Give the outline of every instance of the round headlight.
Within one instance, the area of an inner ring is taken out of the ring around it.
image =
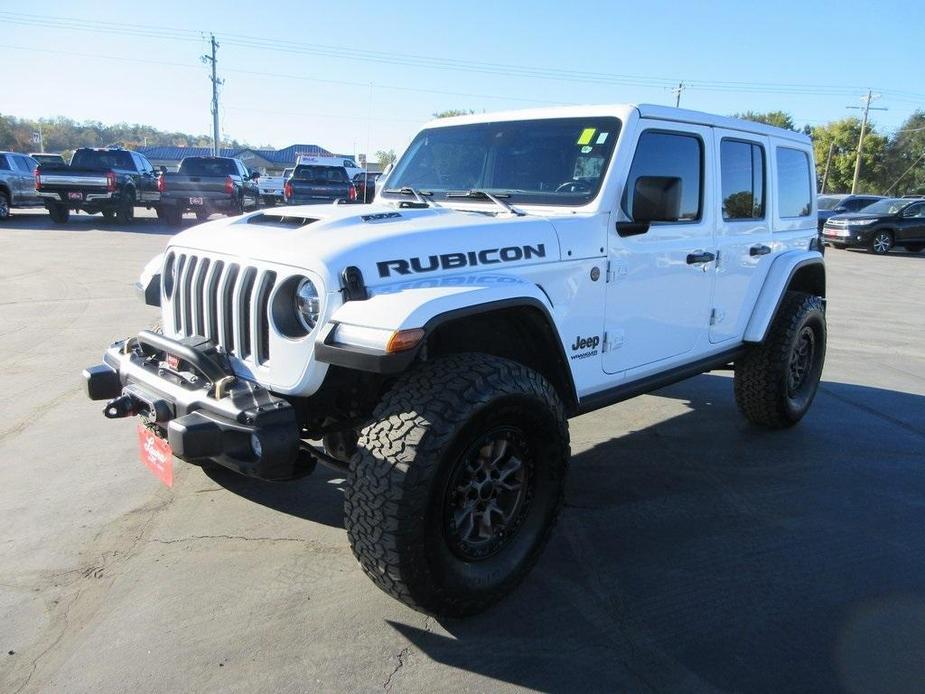
[[[298,285],[295,295],[295,305],[296,315],[306,330],[310,332],[316,325],[319,319],[320,309],[320,302],[318,293],[316,287],[309,279],[305,278]]]

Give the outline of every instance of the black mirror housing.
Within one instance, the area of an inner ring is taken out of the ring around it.
[[[634,222],[646,224],[653,222],[669,222],[678,221],[680,217],[682,186],[681,177],[651,176],[642,176],[635,181],[632,210],[632,218]]]

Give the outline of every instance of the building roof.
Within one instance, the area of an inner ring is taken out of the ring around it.
[[[239,157],[243,154],[248,152],[258,156],[269,162],[282,165],[294,163],[299,155],[322,156],[333,156],[330,152],[319,146],[312,144],[294,144],[282,149],[274,150],[251,148],[222,148],[218,155],[224,157]],[[138,151],[150,159],[161,160],[174,160],[179,161],[185,157],[196,156],[209,156],[213,153],[211,147],[162,146],[140,148]]]

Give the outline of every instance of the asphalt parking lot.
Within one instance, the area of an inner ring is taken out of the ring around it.
[[[573,462],[561,524],[538,566],[516,593],[484,615],[465,621],[438,621],[407,609],[374,588],[354,562],[341,521],[342,479],[324,468],[299,483],[272,485],[180,465],[172,490],[164,487],[138,462],[133,421],[108,421],[81,393],[80,370],[98,361],[105,344],[148,325],[156,313],[142,306],[130,288],[144,262],[163,248],[171,233],[150,216],[125,229],[82,214],[65,227],[53,227],[44,212],[20,212],[0,228],[0,340],[4,378],[0,402],[0,691],[517,691],[794,691],[925,692],[925,254],[829,252],[829,346],[823,385],[807,418],[794,430],[770,434],[752,428],[736,413],[729,374],[709,374],[571,421]]]

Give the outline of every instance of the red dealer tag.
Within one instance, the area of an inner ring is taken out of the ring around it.
[[[167,440],[159,436],[152,430],[139,423],[137,427],[141,462],[147,467],[168,487],[172,487],[173,479],[173,455]]]

